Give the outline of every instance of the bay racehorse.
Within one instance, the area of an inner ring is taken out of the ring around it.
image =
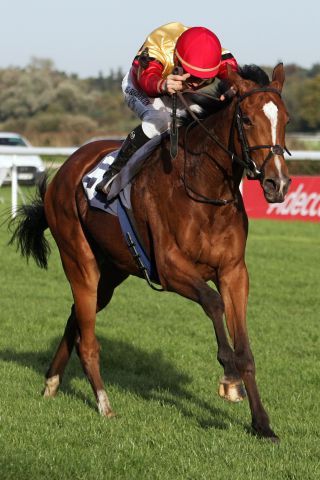
[[[288,117],[281,95],[284,79],[283,65],[279,64],[273,71],[272,82],[259,67],[247,68],[246,75],[229,71],[229,83],[236,94],[226,102],[225,107],[207,116],[204,120],[189,127],[184,138],[180,135],[178,157],[171,162],[169,139],[164,139],[134,179],[131,192],[133,211],[138,230],[150,257],[154,257],[161,285],[164,290],[175,292],[200,304],[213,323],[218,346],[217,358],[225,371],[219,389],[220,395],[232,401],[238,401],[244,397],[243,381],[249,401],[252,417],[252,427],[255,434],[277,441],[277,437],[270,426],[268,416],[262,404],[256,383],[254,359],[250,348],[246,324],[246,314],[248,294],[248,275],[244,257],[246,244],[248,221],[239,187],[244,171],[259,182],[267,202],[283,202],[290,183],[287,167],[284,160],[285,140],[285,128]],[[130,275],[142,276],[121,233],[117,217],[89,207],[82,185],[82,178],[109,152],[119,147],[118,142],[103,140],[83,145],[63,164],[49,185],[43,183],[34,202],[21,208],[12,239],[24,255],[34,257],[40,267],[46,267],[49,248],[43,232],[49,227],[59,249],[64,270],[71,287],[74,301],[64,334],[46,375],[45,396],[50,397],[56,394],[67,363],[75,346],[85,373],[91,384],[100,413],[111,418],[113,412],[100,374],[99,357],[99,345],[95,335],[96,314],[110,302],[114,289]],[[230,344],[224,325],[224,315],[232,344]],[[207,281],[213,281],[217,290],[210,287]]]

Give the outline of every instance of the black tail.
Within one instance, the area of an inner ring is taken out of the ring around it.
[[[29,205],[23,205],[19,207],[16,216],[9,224],[9,229],[14,231],[9,242],[10,245],[15,244],[17,251],[20,251],[21,255],[27,258],[27,261],[31,255],[39,267],[43,268],[47,268],[47,262],[50,251],[50,246],[43,232],[48,228],[44,207],[44,200],[47,184],[47,177],[44,177],[38,186],[38,190],[34,199]]]

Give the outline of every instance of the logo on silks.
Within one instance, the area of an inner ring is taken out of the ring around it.
[[[135,136],[135,131],[134,130],[130,132],[129,136],[131,140],[134,140]]]

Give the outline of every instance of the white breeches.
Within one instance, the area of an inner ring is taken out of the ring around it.
[[[135,87],[131,79],[130,72],[123,78],[122,87],[125,101],[130,109],[142,120],[142,129],[147,137],[152,138],[165,132],[170,128],[172,107],[172,96],[166,95],[159,97],[148,97],[144,91]],[[182,118],[186,116],[186,110],[178,101],[177,114],[177,119]],[[202,109],[197,104],[191,105],[193,111],[198,112]]]

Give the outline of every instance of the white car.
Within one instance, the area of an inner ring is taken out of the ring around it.
[[[15,164],[17,165],[18,181],[20,183],[29,184],[33,184],[37,182],[45,172],[45,165],[41,158],[37,155],[16,155]],[[0,132],[0,146],[16,146],[31,147],[30,142],[25,138],[17,133],[11,132]],[[11,168],[7,166],[10,165],[12,160],[11,155],[4,154],[0,154],[0,177],[2,176],[3,183],[9,183],[11,178]]]

